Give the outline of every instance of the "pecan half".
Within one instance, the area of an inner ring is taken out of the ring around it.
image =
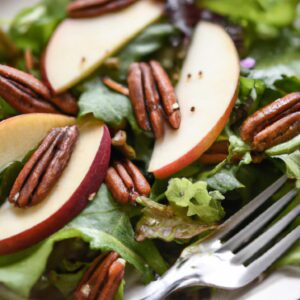
[[[200,163],[204,164],[205,165],[211,165],[220,163],[225,160],[228,156],[229,152],[229,143],[226,139],[222,141],[218,141],[213,144],[199,159]],[[259,152],[260,153],[251,151],[252,162],[255,163],[261,163],[264,158],[265,158],[263,154]],[[231,159],[232,163],[237,163],[241,161],[241,156],[237,154],[235,154]]]
[[[46,197],[61,175],[67,165],[72,153],[79,134],[78,128],[74,124],[74,126],[53,129],[46,137],[24,166],[14,183],[9,195],[9,202],[18,207],[22,208],[35,205],[41,202]]]
[[[128,80],[129,94],[136,118],[139,125],[142,129],[148,131],[153,130],[154,134],[157,139],[163,136],[164,130],[164,119],[166,119],[171,127],[175,129],[179,128],[181,120],[181,116],[175,92],[171,82],[167,74],[162,67],[157,61],[150,61],[150,63],[134,63],[129,67]]]
[[[73,295],[73,300],[113,300],[115,296],[119,286],[124,276],[125,270],[125,261],[119,257],[119,255],[115,252],[108,252],[110,253],[103,254],[97,257],[84,275],[75,291]]]
[[[127,88],[115,81],[108,77],[104,77],[102,80],[102,81],[106,86],[115,91],[126,96],[129,96],[129,92],[128,88]]]
[[[245,120],[240,129],[241,138],[246,142],[250,144],[253,150],[261,152],[271,147],[288,140],[300,133],[300,91],[286,95],[285,97],[278,99],[256,112]]]
[[[35,64],[35,60],[31,50],[30,48],[27,48],[24,53],[24,59],[25,63],[26,71],[30,73],[34,68]]]
[[[144,176],[140,171],[133,163],[126,159],[127,160],[118,161],[114,162],[112,166],[108,169],[106,177],[105,182],[108,188],[111,192],[115,200],[121,204],[134,203],[136,199],[140,196],[149,196],[151,189],[149,184]]]
[[[225,140],[223,141],[218,141],[213,144],[200,158],[199,161],[203,164],[208,165],[213,164],[217,164],[221,162],[226,159],[228,155],[228,152],[229,142]]]
[[[119,151],[123,154],[123,156],[129,159],[135,159],[136,157],[136,153],[134,149],[134,148],[127,144],[127,136],[126,131],[120,130],[116,132],[112,139],[112,146],[113,146]]]
[[[138,0],[75,0],[68,5],[67,8],[68,15],[73,18],[85,18],[99,16],[111,12],[123,9],[137,1]]]
[[[33,76],[27,73],[5,65],[0,65],[0,96],[21,113],[33,113],[37,112],[48,113],[62,113],[73,114],[77,112],[77,103],[75,99],[63,95],[52,97],[51,93],[47,86]]]

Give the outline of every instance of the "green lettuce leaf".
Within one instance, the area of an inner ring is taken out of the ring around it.
[[[289,178],[296,179],[296,185],[299,190],[300,188],[300,150],[297,150],[290,154],[284,154],[272,156],[274,158],[279,159],[283,161],[286,167],[286,174]]]
[[[97,118],[103,121],[110,126],[115,128],[124,125],[124,122],[128,121],[133,129],[137,132],[141,131],[138,127],[135,118],[133,114],[132,107],[128,97],[115,92],[106,87],[99,79],[92,79],[84,84],[85,91],[81,94],[79,100],[79,116],[83,116],[92,113],[96,119]]]
[[[143,241],[146,239],[154,239],[158,238],[168,242],[175,241],[183,243],[183,242],[187,242],[194,237],[209,230],[215,229],[216,225],[206,225],[201,222],[193,220],[185,215],[186,213],[172,206],[160,204],[144,197],[138,199],[139,203],[144,206],[142,217],[137,224],[136,229],[136,239],[139,241]]]
[[[300,134],[290,140],[286,142],[279,144],[270,148],[265,151],[267,155],[272,156],[274,156],[284,154],[289,154],[299,149],[300,149]]]
[[[251,28],[255,30],[257,34],[264,36],[275,36],[279,28],[283,28],[293,24],[296,16],[296,8],[299,0],[275,0],[271,1],[267,0],[250,0],[246,1],[242,0],[200,0],[200,5],[220,14],[230,17],[233,20],[237,21],[243,25],[247,24],[251,24]]]
[[[60,241],[74,238],[78,238],[88,243],[91,249],[105,251],[113,250],[117,252],[129,263],[133,265],[136,269],[140,271],[146,281],[152,279],[152,269],[161,274],[166,270],[167,266],[156,249],[150,241],[138,243],[134,240],[134,233],[128,217],[115,202],[112,198],[105,185],[102,185],[101,189],[87,208],[76,218],[64,228],[44,241],[30,248],[15,254],[0,257],[0,282],[18,294],[27,297],[34,285],[42,275],[45,270],[47,262],[55,244]]]
[[[9,31],[10,36],[15,43],[19,48],[24,50],[28,48],[33,50],[34,54],[40,54],[47,43],[57,25],[66,15],[66,6],[70,0],[43,0],[33,7],[26,8],[19,13],[12,21]]]
[[[258,40],[253,47],[249,54],[252,57],[256,60],[256,65],[254,69],[250,71],[250,77],[253,78],[263,80],[267,86],[273,89],[277,87],[280,91],[287,92],[291,92],[294,88],[299,87],[299,81],[298,77],[300,76],[300,33],[289,29],[281,30],[279,37],[271,40]]]
[[[207,224],[211,224],[220,221],[224,215],[224,211],[219,201],[225,198],[219,193],[218,194],[214,193],[212,194],[208,192],[207,187],[207,183],[203,181],[200,181],[193,183],[189,180],[185,178],[175,178],[170,180],[167,190],[165,193],[165,195],[169,202],[173,203],[177,206],[187,208],[187,216],[196,216],[203,222]]]

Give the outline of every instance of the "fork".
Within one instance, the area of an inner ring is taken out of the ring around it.
[[[300,225],[294,229],[279,241],[270,247],[269,243],[281,233],[300,213],[300,205],[297,206],[286,215],[261,234],[258,233],[289,203],[294,199],[297,194],[296,188],[291,190],[237,233],[231,234],[232,232],[237,230],[239,225],[261,206],[277,191],[282,187],[287,180],[287,176],[282,176],[245,206],[221,225],[220,230],[215,234],[204,242],[192,248],[194,250],[185,250],[175,264],[161,277],[147,286],[135,292],[135,294],[130,296],[130,300],[157,300],[162,299],[171,293],[179,289],[194,286],[203,286],[216,287],[224,289],[235,289],[245,286],[256,278],[272,264],[300,238]],[[253,260],[247,264],[251,258]]]

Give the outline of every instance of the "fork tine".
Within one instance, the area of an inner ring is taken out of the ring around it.
[[[243,249],[236,254],[232,261],[232,262],[236,263],[240,263],[242,264],[244,263],[259,251],[281,232],[300,214],[300,205],[296,207],[289,213],[284,217],[277,222],[266,231],[257,238]]]
[[[244,228],[223,244],[220,250],[226,249],[230,249],[231,251],[235,251],[239,247],[253,237],[254,234],[258,231],[274,217],[278,212],[296,196],[297,192],[294,188],[279,200],[277,201],[270,207],[258,217],[255,219]]]
[[[262,192],[251,201],[226,221],[223,223],[221,228],[218,233],[214,236],[211,237],[215,240],[224,238],[229,232],[240,224],[258,208],[268,200],[279,188],[283,186],[283,185],[287,180],[287,176],[283,175],[270,186]]]
[[[263,272],[270,266],[284,253],[298,240],[300,239],[300,225],[299,225],[271,248],[265,253],[248,266],[247,269],[246,274],[244,278],[246,284],[250,282],[258,276]]]

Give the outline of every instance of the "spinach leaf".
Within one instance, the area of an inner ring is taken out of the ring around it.
[[[138,126],[135,120],[133,113],[131,104],[128,97],[115,92],[104,86],[100,79],[93,79],[84,84],[85,92],[82,93],[79,99],[79,116],[83,116],[87,114],[92,113],[94,117],[99,119],[105,122],[110,126],[115,128],[120,127],[127,121],[129,122],[133,130],[137,132],[141,131]]]

